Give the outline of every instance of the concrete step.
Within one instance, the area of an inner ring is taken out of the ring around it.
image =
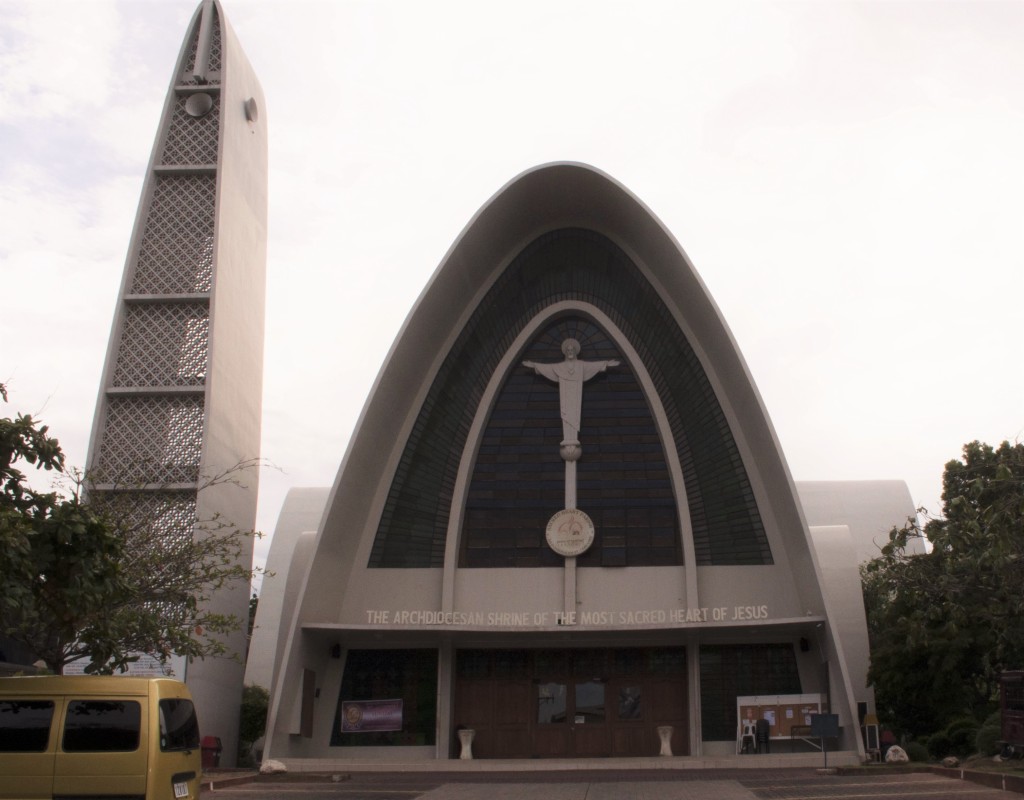
[[[475,773],[519,771],[538,772],[588,770],[675,770],[730,769],[818,768],[824,767],[824,756],[817,753],[660,757],[569,759],[482,759],[478,760],[444,759],[390,760],[385,757],[378,759],[302,759],[298,758],[280,759],[290,772],[342,773],[347,772],[430,772]],[[827,753],[828,767],[856,766],[861,763],[856,751],[836,751]]]

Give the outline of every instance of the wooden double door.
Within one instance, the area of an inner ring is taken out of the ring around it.
[[[476,758],[569,758],[658,755],[660,744],[657,728],[665,724],[673,726],[672,747],[677,756],[689,753],[686,659],[685,648],[456,650],[453,708],[453,756],[458,756],[457,732],[461,727],[476,730],[472,752]]]

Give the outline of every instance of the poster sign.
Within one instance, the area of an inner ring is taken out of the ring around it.
[[[821,707],[821,696],[817,694],[801,694],[797,695],[783,695],[741,696],[737,697],[737,720],[766,720],[769,725],[770,737],[774,739],[801,738],[808,736],[812,715],[819,714]]]
[[[126,672],[117,672],[113,674],[131,677],[168,677],[185,680],[187,660],[184,656],[173,655],[164,663],[154,656],[146,654],[134,654],[137,660],[128,663]],[[85,667],[89,664],[89,659],[83,657],[64,666],[63,675],[85,675]]]
[[[401,731],[403,722],[403,700],[399,699],[384,700],[342,701],[342,710],[341,733],[359,733],[393,731]]]
[[[821,738],[834,738],[839,736],[839,719],[837,714],[811,714],[811,736]]]

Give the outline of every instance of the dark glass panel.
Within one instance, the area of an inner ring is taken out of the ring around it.
[[[141,705],[136,701],[126,701],[72,700],[68,703],[64,725],[63,750],[67,752],[114,752],[133,751],[138,748],[141,722]]]
[[[684,674],[686,670],[686,651],[682,648],[655,648],[648,651],[648,671],[657,674]]]
[[[528,653],[524,650],[499,650],[494,653],[494,676],[502,678],[526,678],[529,673]]]
[[[637,649],[619,649],[613,651],[612,675],[631,675],[640,674],[644,666],[644,651]]]
[[[535,673],[538,677],[557,676],[566,675],[570,674],[567,652],[563,650],[540,650],[534,651]]]
[[[54,708],[54,702],[45,700],[0,700],[0,752],[43,752],[47,749]]]
[[[642,719],[642,688],[639,686],[624,686],[619,689],[618,706],[618,719],[623,720],[631,720]]]
[[[597,678],[603,678],[607,676],[609,670],[608,663],[608,650],[604,649],[590,650],[586,649],[572,650],[573,674],[578,677]]]
[[[462,536],[462,566],[559,566],[563,562],[548,546],[542,534],[549,518],[564,506],[565,467],[558,453],[562,436],[557,385],[526,368],[516,368],[499,394],[484,434],[485,451],[481,451],[470,486]],[[664,519],[664,513],[654,509],[669,509],[668,529],[675,533],[669,563],[682,563],[674,517],[674,503],[664,454],[646,401],[627,365],[622,364],[589,380],[584,391],[581,435],[585,457],[578,463],[578,506],[586,510],[596,525],[595,545],[577,561],[580,566],[641,566],[650,564],[649,531],[653,518]],[[586,360],[624,359],[604,332],[589,320],[569,315],[552,322],[525,351],[522,358],[540,362],[562,361],[561,344],[567,338],[575,338],[584,345],[579,358]],[[665,553],[657,553],[658,563],[666,563]]]
[[[575,684],[575,724],[581,724],[605,721],[605,686],[603,682],[591,680],[592,681],[579,682]]]
[[[567,696],[566,683],[542,683],[537,685],[537,723],[542,724],[556,724],[565,722]]]
[[[669,309],[636,266],[608,239],[591,231],[568,229],[545,234],[526,248],[501,275],[472,314],[440,368],[407,441],[380,523],[370,559],[370,567],[440,567],[443,563],[452,492],[467,433],[485,385],[514,338],[541,309],[559,300],[581,300],[598,307],[623,331],[639,355],[664,406],[684,476],[698,564],[765,564],[773,562],[747,475],[719,403],[700,362]],[[561,508],[561,461],[552,449],[548,468],[534,477],[535,496],[518,526],[530,530],[532,520]],[[629,435],[628,449],[634,454],[658,452],[660,445],[635,419],[613,413],[622,404],[614,396],[609,403],[583,413],[599,423],[592,431],[600,434],[603,419],[615,419]],[[537,380],[514,388],[513,402],[558,409],[555,388]],[[461,566],[495,566],[518,562],[503,551],[492,564],[487,547],[478,543],[461,551]],[[626,484],[610,486],[597,475],[586,490],[595,492],[594,500],[630,498],[648,489]],[[514,432],[503,431],[487,440],[480,457],[517,452]],[[527,439],[561,437],[558,423],[536,426]],[[539,557],[519,559],[519,563],[561,565],[542,548]],[[530,376],[518,366],[508,375],[507,384]],[[603,444],[609,454],[625,444],[609,440]],[[592,548],[593,565],[601,564],[600,547]],[[608,375],[608,392],[614,389],[620,375]],[[622,398],[636,398],[635,390],[622,388]],[[560,351],[535,360],[560,360]],[[668,560],[666,549],[653,558],[660,563]],[[581,462],[581,493],[585,481]],[[596,461],[598,472],[608,466]],[[662,479],[649,478],[653,487]]]
[[[794,649],[791,644],[765,644],[761,645],[739,645],[701,646],[700,651],[702,736],[705,741],[736,739],[736,696],[779,694],[800,694],[801,688]]]
[[[159,701],[160,727],[161,738],[160,743],[161,750],[167,751],[178,750],[189,750],[198,748],[200,744],[199,727],[192,701],[181,699],[163,699]]]
[[[434,745],[436,737],[436,711],[438,651],[433,649],[409,649],[405,650],[350,650],[347,654],[330,742],[331,746],[415,746]],[[402,702],[402,731],[341,733],[342,701],[363,700],[388,700],[400,698]]]
[[[457,652],[456,664],[457,676],[464,678],[481,678],[490,676],[491,654],[496,651],[474,650],[461,650]]]

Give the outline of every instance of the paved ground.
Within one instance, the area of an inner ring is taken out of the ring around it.
[[[284,777],[219,788],[204,792],[204,800],[213,800],[216,794],[223,800],[419,800],[585,800],[872,800],[876,798],[902,798],[906,800],[1021,800],[1021,795],[990,789],[970,782],[951,779],[927,773],[909,774],[880,773],[876,774],[823,775],[809,769],[780,769],[772,770],[659,771],[642,773],[627,771],[601,772],[453,774],[449,773],[358,773],[338,775],[339,780]]]

